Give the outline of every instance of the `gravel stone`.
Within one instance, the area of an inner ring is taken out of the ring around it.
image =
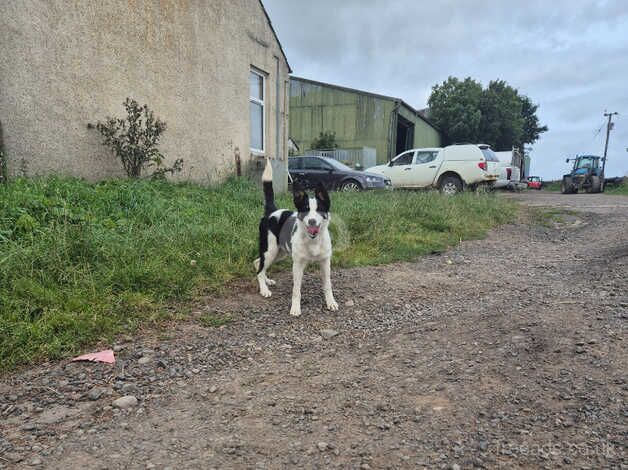
[[[138,401],[136,397],[132,395],[128,395],[119,398],[114,401],[113,401],[112,405],[117,408],[122,409],[128,409],[133,407],[137,405]]]
[[[323,329],[320,331],[320,335],[325,339],[330,339],[338,335],[339,333],[338,331],[331,329]]]

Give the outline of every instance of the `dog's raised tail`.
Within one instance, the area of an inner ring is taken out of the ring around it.
[[[274,199],[273,183],[272,182],[273,179],[272,166],[269,158],[266,158],[265,168],[262,175],[262,182],[264,195],[265,199],[265,204],[264,211],[266,218],[273,212],[277,210]]]

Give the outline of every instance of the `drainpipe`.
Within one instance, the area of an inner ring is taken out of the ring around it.
[[[275,130],[276,138],[276,159],[279,160],[281,159],[280,144],[280,69],[279,58],[275,56],[276,64],[276,74],[275,78],[276,84],[276,108],[275,112],[276,116],[276,132]]]

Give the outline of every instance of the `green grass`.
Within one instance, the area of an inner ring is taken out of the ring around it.
[[[214,313],[207,313],[199,316],[199,321],[203,326],[210,327],[219,327],[227,324],[231,322],[231,316],[227,315],[221,315]]]
[[[544,182],[543,185],[543,190],[555,192],[560,192],[561,190],[561,182],[559,181],[550,181],[548,182]]]
[[[626,178],[624,178],[624,182],[620,185],[614,186],[610,186],[605,189],[605,193],[613,195],[624,195],[628,196],[628,182]]]
[[[533,208],[529,207],[528,212],[532,218],[532,222],[537,225],[541,225],[545,227],[553,227],[557,224],[562,224],[566,222],[567,216],[571,216],[573,217],[578,215],[577,211],[560,208],[538,207]]]
[[[625,178],[623,183],[619,185],[608,185],[604,190],[604,194],[617,195],[628,195],[628,182]],[[553,182],[544,183],[543,189],[548,191],[559,192],[561,191],[561,181],[551,181]]]
[[[43,360],[67,357],[99,342],[106,344],[118,334],[132,332],[139,327],[159,324],[163,319],[184,316],[189,301],[202,293],[215,292],[235,278],[253,277],[252,261],[257,252],[257,225],[262,209],[261,191],[247,180],[230,181],[221,186],[208,189],[197,185],[147,181],[110,181],[94,184],[67,178],[47,178],[36,180],[19,179],[0,187],[0,370]],[[511,220],[515,214],[513,204],[492,195],[465,194],[450,199],[437,193],[398,192],[348,194],[338,193],[332,196],[332,232],[335,237],[334,266],[357,266],[411,259],[422,254],[444,250],[462,239],[481,238],[491,226]],[[284,195],[277,201],[280,206],[291,207],[291,197]],[[226,320],[207,317],[204,322],[210,326]]]

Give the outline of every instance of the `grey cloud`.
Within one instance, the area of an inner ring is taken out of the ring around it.
[[[485,84],[497,78],[506,80],[540,105],[540,119],[551,128],[533,148],[534,170],[547,177],[557,177],[564,170],[564,156],[582,152],[602,152],[598,142],[583,143],[599,126],[605,109],[621,112],[611,139],[609,166],[611,172],[622,174],[628,170],[628,92],[625,84],[628,73],[628,2],[623,0],[589,1],[448,0],[435,2],[408,0],[343,0],[264,0],[266,6],[296,75],[400,97],[417,107],[425,106],[432,86],[443,81],[450,75],[475,78]]]

